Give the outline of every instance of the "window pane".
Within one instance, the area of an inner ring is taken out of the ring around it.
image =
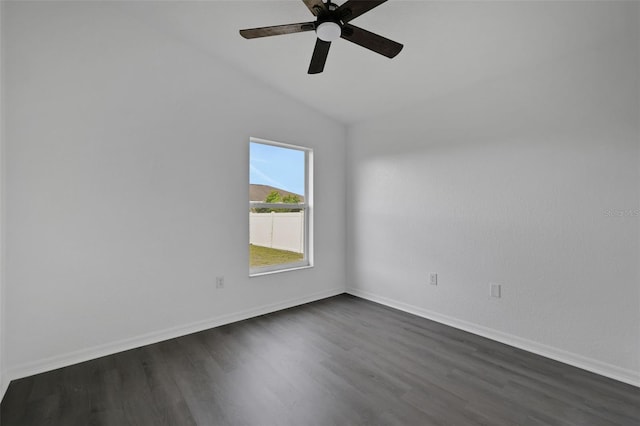
[[[250,267],[254,268],[303,262],[304,258],[305,213],[303,209],[296,212],[273,212],[261,213],[250,211]]]
[[[250,146],[250,202],[267,203],[272,205],[249,206],[249,237],[250,267],[253,272],[260,272],[260,268],[265,268],[264,271],[278,270],[277,265],[303,264],[308,259],[306,244],[307,217],[306,202],[306,149],[298,149],[251,141]]]
[[[279,192],[283,197],[289,194],[294,194],[304,198],[305,194],[305,151],[258,143],[250,142],[250,183],[252,186],[257,185],[270,188]],[[265,201],[265,197],[269,194],[268,193],[258,193],[252,194],[251,201]]]

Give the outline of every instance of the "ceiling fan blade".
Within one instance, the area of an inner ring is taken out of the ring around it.
[[[315,74],[320,73],[323,71],[328,54],[331,42],[327,42],[319,39],[317,39],[308,72],[308,74]]]
[[[317,16],[319,13],[327,11],[327,9],[325,3],[321,0],[302,0],[314,16]]]
[[[301,23],[281,25],[240,30],[240,35],[245,38],[248,39],[264,37],[287,34],[309,31],[313,31],[315,28],[315,22],[307,22],[305,23]]]
[[[340,16],[342,21],[346,23],[355,18],[365,13],[374,8],[387,1],[388,0],[350,0],[340,6],[337,10]]]
[[[345,24],[342,29],[342,33],[341,38],[345,39],[382,55],[391,58],[395,57],[402,49],[403,45],[394,41],[352,25],[350,24]]]

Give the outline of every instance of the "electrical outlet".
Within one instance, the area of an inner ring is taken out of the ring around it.
[[[437,277],[437,273],[430,273],[429,277],[429,281],[430,285],[437,285],[438,283]]]
[[[224,288],[225,283],[224,282],[224,276],[217,276],[216,279],[216,288],[221,289],[219,288]]]
[[[490,296],[493,298],[501,298],[501,286],[500,284],[490,283]]]

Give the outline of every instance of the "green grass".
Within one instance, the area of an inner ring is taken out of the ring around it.
[[[250,267],[259,267],[283,264],[297,262],[303,260],[303,254],[289,251],[275,249],[253,245],[249,244],[250,258]]]

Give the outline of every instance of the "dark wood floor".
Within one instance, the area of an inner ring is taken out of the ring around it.
[[[346,295],[336,297],[87,362],[12,382],[1,406],[1,426],[20,425],[296,425],[580,425],[640,425],[640,389],[574,368],[418,317]]]

